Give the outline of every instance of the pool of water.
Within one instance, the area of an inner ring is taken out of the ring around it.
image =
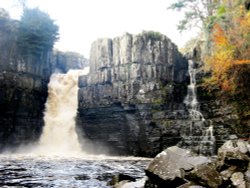
[[[91,156],[69,156],[65,157],[61,156],[23,155],[14,154],[8,155],[1,154],[0,157],[0,187],[70,187],[75,188],[79,187],[84,188],[102,188],[111,187],[106,184],[108,183],[114,175],[121,173],[131,176],[139,180],[145,176],[144,171],[150,160],[146,158],[124,157]]]

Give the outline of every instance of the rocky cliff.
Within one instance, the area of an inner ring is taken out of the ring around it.
[[[0,8],[0,152],[5,147],[13,147],[35,141],[38,139],[41,133],[44,122],[43,121],[43,113],[47,96],[47,85],[50,76],[53,71],[58,69],[62,72],[66,72],[69,68],[81,68],[85,66],[87,62],[85,58],[75,53],[53,52],[49,51],[39,56],[33,56],[25,57],[21,54],[16,41],[19,24],[19,21],[16,21],[9,18],[8,13],[4,10]]]
[[[78,53],[74,52],[63,52],[56,50],[54,50],[50,57],[50,60],[51,72],[58,72],[66,73],[68,70],[73,69],[82,69],[87,66],[88,66],[88,60],[82,55]]]
[[[144,156],[153,156],[167,146],[174,145],[180,140],[180,136],[178,128],[180,128],[179,119],[188,117],[184,107],[183,100],[186,94],[187,76],[187,62],[178,51],[176,46],[165,36],[159,33],[153,32],[144,32],[138,35],[132,35],[127,33],[121,37],[110,39],[99,39],[92,44],[90,56],[90,75],[80,77],[79,86],[79,104],[77,122],[78,126],[85,136],[87,138],[94,142],[96,146],[101,145],[107,146],[112,154],[130,154]]]
[[[0,150],[5,146],[13,146],[36,140],[40,133],[43,122],[42,118],[44,106],[47,94],[47,83],[50,75],[49,64],[47,60],[48,54],[45,54],[38,58],[31,58],[24,59],[18,50],[16,43],[16,36],[18,25],[18,21],[10,20],[6,14],[5,18],[3,14],[0,20],[1,24],[0,31]],[[5,11],[1,10],[2,14]]]

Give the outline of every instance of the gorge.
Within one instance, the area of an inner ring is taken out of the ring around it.
[[[53,186],[57,187],[68,186],[76,186],[111,187],[105,183],[111,180],[114,174],[122,173],[130,176],[134,179],[141,179],[144,175],[143,170],[151,159],[128,157],[109,157],[114,156],[154,157],[159,153],[169,147],[174,146],[169,152],[175,150],[186,155],[186,151],[176,149],[176,145],[180,147],[189,149],[198,154],[213,156],[224,142],[231,139],[235,140],[221,147],[226,150],[232,146],[238,155],[228,165],[228,158],[232,157],[230,151],[220,157],[224,164],[217,164],[220,172],[227,168],[235,170],[243,166],[242,174],[249,174],[247,169],[249,150],[247,143],[241,140],[249,138],[249,116],[242,118],[235,105],[217,97],[217,91],[208,92],[203,84],[203,78],[209,75],[203,68],[200,45],[197,45],[185,56],[179,52],[177,46],[166,36],[158,32],[146,31],[136,35],[126,33],[122,36],[111,39],[105,38],[94,41],[91,48],[89,61],[79,54],[72,52],[49,51],[33,56],[25,56],[20,52],[16,43],[16,27],[1,28],[0,33],[0,134],[0,149],[3,154],[0,159],[1,186]],[[24,150],[25,155],[16,152],[22,147],[35,143],[35,148],[32,152]],[[19,23],[7,18],[3,21],[15,26]],[[192,172],[187,168],[185,172],[192,182]],[[89,75],[84,72],[89,65]],[[243,161],[243,165],[238,167],[238,161]],[[222,177],[218,174],[220,183]],[[159,156],[166,156],[164,152]],[[73,156],[67,158],[68,153]],[[236,142],[237,137],[242,139]]]
[[[191,148],[190,143],[183,138],[197,139],[189,135],[190,129],[190,123],[188,105],[184,102],[187,94],[189,81],[188,70],[188,61],[178,52],[177,48],[167,37],[156,32],[144,32],[137,35],[128,34],[112,39],[99,39],[93,43],[90,58],[90,74],[79,78],[78,105],[78,111],[76,122],[79,136],[87,139],[90,145],[96,145],[108,149],[110,154],[145,156],[154,156],[165,148],[179,143],[186,147]],[[47,94],[47,84],[51,73],[57,70],[65,72],[71,68],[78,69],[87,66],[87,60],[75,54],[55,52],[51,55],[47,54],[42,61],[24,61],[18,56],[1,56],[1,76],[1,110],[1,148],[23,144],[37,141],[41,133],[43,125],[43,112]],[[197,87],[197,98],[200,102],[200,109],[206,120],[204,124],[208,129],[212,122],[214,126],[215,150],[226,140],[232,137],[246,137],[247,127],[243,128],[237,125],[240,119],[236,113],[234,107],[224,103],[218,99],[203,98],[202,87]],[[193,66],[197,68],[196,76],[199,83],[201,78],[200,63],[197,53],[192,57],[196,60]],[[205,133],[197,128],[196,132],[200,138]],[[3,44],[2,49],[8,54],[9,49]],[[198,150],[199,140],[194,147]],[[2,30],[3,35],[11,35]]]

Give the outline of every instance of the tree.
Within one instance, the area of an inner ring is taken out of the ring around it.
[[[17,43],[19,48],[21,52],[24,56],[28,56],[32,55],[35,56],[39,56],[51,50],[52,50],[53,46],[55,42],[58,38],[58,27],[54,22],[49,16],[48,14],[41,11],[37,8],[31,9],[25,8],[22,17],[21,17],[19,30],[17,38]]]
[[[198,27],[202,29],[203,28],[207,25],[207,19],[208,17],[213,15],[213,12],[216,6],[216,2],[213,0],[176,0],[176,2],[171,4],[168,8],[171,9],[181,11],[185,12],[184,13],[184,17],[179,23],[177,27],[178,27],[178,30],[182,31],[192,27],[193,26]]]
[[[206,63],[212,72],[212,76],[208,81],[215,85],[220,87],[223,91],[229,91],[232,93],[238,92],[245,89],[242,87],[241,89],[240,85],[248,85],[246,84],[237,82],[238,78],[246,69],[246,65],[250,66],[250,14],[245,12],[243,7],[243,3],[238,3],[232,4],[229,6],[225,6],[224,19],[217,21],[213,26],[211,32],[213,47],[210,55],[206,59]]]
[[[27,0],[18,0],[18,2],[22,8],[24,10],[27,6]]]

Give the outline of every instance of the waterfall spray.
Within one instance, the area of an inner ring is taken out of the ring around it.
[[[78,89],[78,78],[80,75],[84,75],[88,73],[88,69],[86,68],[83,70],[70,70],[67,74],[63,74],[55,73],[51,76],[50,81],[48,87],[48,97],[46,103],[46,109],[44,115],[44,119],[45,125],[40,139],[38,149],[37,147],[37,152],[43,154],[71,154],[80,153],[81,149],[75,129],[75,118],[77,113],[78,101],[77,97]]]

